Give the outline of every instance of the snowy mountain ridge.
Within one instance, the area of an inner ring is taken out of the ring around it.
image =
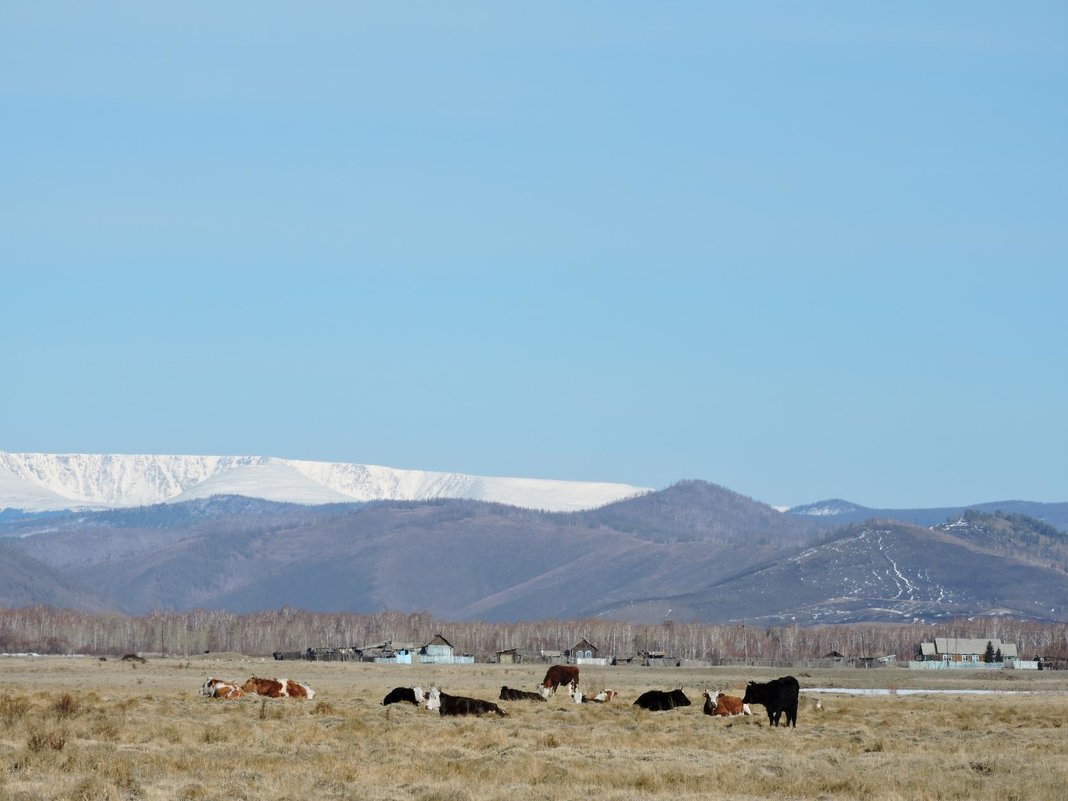
[[[614,483],[475,476],[466,474],[400,469],[374,465],[293,460],[261,456],[217,456],[13,453],[0,451],[0,507],[32,511],[131,507],[228,494],[303,504],[342,503],[381,500],[428,500],[440,498],[465,498],[549,511],[575,511],[593,508],[648,492],[646,488]]]

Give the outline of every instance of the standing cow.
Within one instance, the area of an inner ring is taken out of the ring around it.
[[[796,727],[799,692],[799,683],[793,676],[785,676],[763,683],[748,682],[742,703],[750,704],[755,703],[764,705],[768,715],[770,724],[777,727],[782,713],[786,713],[787,726]]]
[[[572,693],[576,689],[579,681],[579,667],[571,665],[552,665],[546,673],[539,691],[544,698],[548,698],[550,694],[555,694],[559,685],[569,685]]]

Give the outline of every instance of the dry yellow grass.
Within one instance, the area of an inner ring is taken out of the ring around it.
[[[548,703],[500,702],[508,718],[447,718],[407,705],[381,706],[381,699],[393,686],[436,684],[448,692],[495,700],[502,684],[530,690],[541,677],[545,666],[413,667],[227,659],[155,660],[135,666],[110,660],[44,658],[0,662],[0,801],[48,799],[205,799],[420,799],[424,801],[484,801],[510,796],[537,799],[747,799],[773,796],[788,799],[1063,799],[1068,782],[1068,678],[1057,674],[938,676],[895,670],[797,673],[803,687],[896,686],[985,687],[1042,690],[1050,694],[1009,696],[822,696],[824,709],[817,713],[804,696],[797,730],[771,729],[760,706],[752,718],[714,719],[702,715],[699,700],[702,687],[741,693],[746,678],[764,678],[782,671],[583,668],[583,685],[589,692],[611,686],[622,694],[607,705],[573,705],[562,692]],[[314,701],[246,699],[227,702],[198,696],[199,685],[208,675],[241,680],[253,674],[298,678],[318,691]],[[665,713],[645,713],[630,704],[645,688],[669,689],[682,683],[694,706]]]

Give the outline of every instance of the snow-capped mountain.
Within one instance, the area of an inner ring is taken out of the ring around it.
[[[0,451],[0,509],[11,508],[26,511],[44,511],[75,508],[101,509],[175,502],[215,495],[240,495],[274,501],[311,504],[382,500],[427,500],[441,498],[466,498],[550,511],[573,511],[590,509],[650,491],[645,488],[615,483],[473,476],[464,474],[400,469],[371,465],[294,460],[257,456],[208,456],[14,453]]]
[[[856,504],[839,499],[830,499],[788,509],[791,514],[813,517],[838,517],[853,514],[863,510],[865,508]]]

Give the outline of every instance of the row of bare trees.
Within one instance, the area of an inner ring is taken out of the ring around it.
[[[920,642],[939,637],[997,638],[1017,644],[1022,658],[1068,656],[1068,625],[1003,619],[961,620],[938,624],[856,624],[812,627],[679,623],[640,624],[602,620],[550,620],[515,622],[450,622],[425,613],[380,612],[371,614],[309,612],[290,608],[244,614],[207,610],[179,613],[162,611],[142,616],[94,613],[39,606],[0,610],[0,652],[108,655],[134,652],[184,656],[214,652],[235,652],[264,656],[275,651],[302,651],[309,647],[362,646],[383,641],[425,643],[440,632],[460,651],[483,659],[508,648],[566,650],[585,637],[605,655],[628,657],[643,651],[660,651],[673,658],[721,661],[790,661],[820,658],[834,651],[853,657],[896,655],[898,659],[914,659]]]

